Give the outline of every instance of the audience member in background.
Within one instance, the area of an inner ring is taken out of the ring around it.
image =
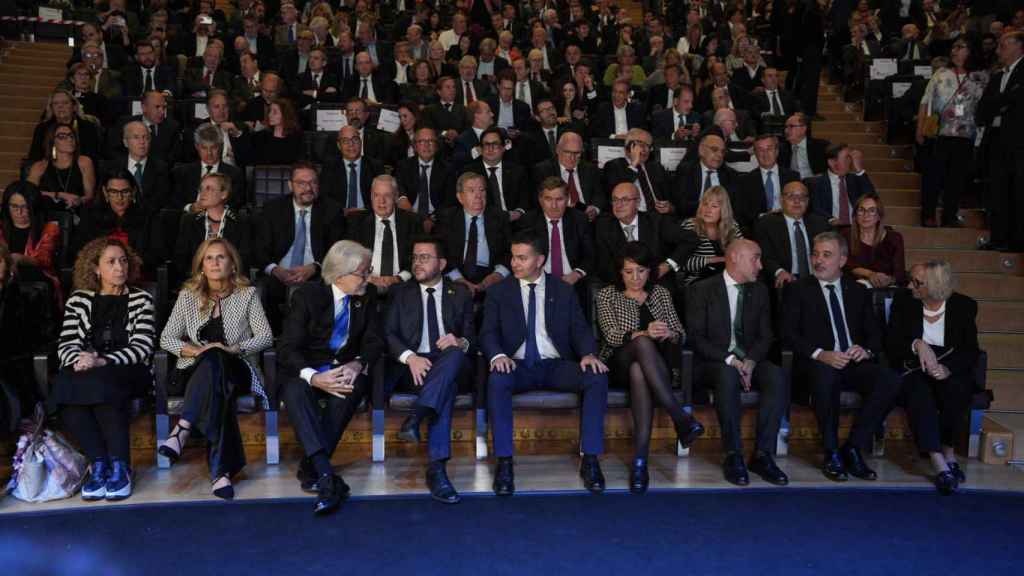
[[[725,255],[729,244],[733,241],[744,237],[742,230],[734,218],[732,206],[727,192],[722,186],[715,186],[705,192],[695,216],[687,219],[681,225],[683,233],[672,258],[679,266],[678,283],[683,286],[687,286],[699,280],[719,274],[724,270],[726,261]]]
[[[492,125],[480,134],[480,144],[481,154],[479,158],[471,162],[464,168],[464,172],[471,172],[487,176],[487,197],[488,205],[496,207],[507,214],[510,221],[514,222],[535,205],[532,197],[527,170],[512,159],[513,142],[507,130]]]
[[[865,281],[873,288],[906,285],[906,274],[903,237],[900,233],[884,225],[885,209],[880,197],[874,192],[863,194],[856,202],[854,211],[855,217],[850,227],[841,231],[849,244],[849,257],[843,270],[857,279]]]
[[[566,184],[569,206],[585,213],[589,221],[593,222],[602,211],[608,210],[609,204],[602,180],[602,176],[597,166],[581,159],[584,152],[583,138],[578,132],[566,131],[559,136],[555,158],[541,162],[533,167],[533,178],[536,188],[546,177],[553,176],[561,178]]]
[[[67,84],[72,94],[79,104],[82,116],[91,116],[97,119],[101,125],[110,121],[112,113],[108,99],[94,91],[94,77],[92,71],[86,64],[80,62],[71,66],[68,72]]]
[[[229,201],[233,208],[239,208],[247,204],[244,182],[244,174],[241,169],[224,161],[222,150],[227,143],[223,138],[224,132],[236,129],[234,123],[226,123],[219,129],[211,124],[200,125],[195,131],[193,139],[198,160],[187,164],[179,164],[174,168],[173,179],[175,189],[172,207],[176,209],[182,209],[195,201],[199,192],[202,178],[209,174],[222,174],[228,177],[232,188]]]
[[[232,208],[232,184],[229,176],[218,173],[211,173],[202,178],[197,199],[192,205],[192,210],[182,216],[175,242],[174,255],[174,262],[177,272],[186,278],[191,272],[192,258],[202,243],[217,238],[223,238],[229,241],[239,255],[240,274],[249,276],[249,266],[253,261],[253,241],[249,220],[243,217]]]
[[[979,351],[976,319],[978,308],[976,301],[955,291],[951,266],[945,261],[931,261],[914,266],[911,272],[915,295],[900,292],[893,302],[887,342],[888,357],[893,369],[903,374],[903,392],[907,414],[917,446],[921,452],[928,452],[936,475],[935,482],[938,490],[944,494],[952,493],[966,478],[955,457],[955,447],[962,435],[974,385],[974,370]]]
[[[28,162],[34,162],[45,159],[52,159],[53,151],[52,141],[48,139],[57,125],[69,125],[74,129],[78,153],[88,157],[94,162],[98,161],[101,155],[100,128],[96,122],[85,117],[78,100],[68,90],[58,89],[51,94],[44,111],[43,118],[35,127],[31,146],[28,155]]]
[[[415,103],[403,102],[397,109],[400,124],[398,130],[391,136],[387,154],[383,159],[387,165],[395,167],[404,159],[415,156],[414,140],[416,130],[420,122],[418,118],[419,108]]]
[[[69,262],[73,259],[85,245],[93,240],[104,237],[118,240],[123,244],[132,248],[135,253],[147,258],[150,238],[150,228],[145,214],[136,201],[137,190],[135,180],[127,170],[120,168],[107,173],[98,200],[81,212],[79,224],[75,228],[70,247]]]
[[[342,205],[346,215],[370,209],[370,187],[374,178],[384,172],[383,162],[363,153],[364,142],[357,127],[350,124],[338,130],[336,152],[332,151],[330,157],[326,159],[322,170],[323,192],[325,196]],[[365,133],[371,133],[368,128]]]
[[[144,122],[135,120],[123,125],[123,144],[127,150],[127,154],[117,154],[108,167],[108,170],[125,169],[133,176],[137,190],[136,203],[141,207],[147,216],[151,216],[163,208],[172,207],[171,189],[168,163],[150,154],[152,141],[151,133],[147,129]]]
[[[476,298],[481,299],[490,288],[509,276],[509,247],[510,229],[508,216],[499,209],[487,204],[486,179],[481,175],[467,171],[459,177],[455,185],[457,204],[441,210],[437,219],[442,238],[446,238],[446,254],[450,254],[446,276],[457,283],[465,285]]]
[[[832,226],[846,226],[852,222],[854,206],[861,195],[874,192],[875,188],[865,171],[863,153],[858,150],[852,150],[844,143],[830,145],[825,152],[828,169],[825,174],[807,180],[807,185],[811,198],[811,209],[829,220]]]
[[[633,420],[634,454],[629,490],[635,493],[645,493],[650,482],[647,463],[655,403],[667,411],[673,422],[681,445],[685,448],[705,432],[703,426],[692,416],[684,412],[673,394],[671,369],[680,353],[685,334],[669,291],[655,282],[657,262],[652,251],[642,242],[628,242],[615,257],[616,278],[614,284],[601,289],[596,295],[597,317],[602,336],[599,358],[609,365],[611,385],[628,389]]]
[[[755,227],[755,239],[762,249],[762,259],[766,281],[778,289],[800,277],[808,277],[811,273],[810,247],[812,239],[818,234],[832,229],[823,216],[808,212],[809,197],[806,186],[802,182],[796,181],[788,184],[783,188],[781,212],[768,214],[759,219]]]
[[[418,396],[413,413],[403,422],[399,437],[405,441],[420,442],[420,423],[427,422],[429,429],[429,462],[426,474],[426,483],[434,499],[447,504],[457,503],[460,499],[446,473],[446,463],[450,456],[451,424],[459,377],[475,342],[472,296],[466,288],[442,277],[446,263],[442,243],[439,239],[419,238],[411,241],[412,272],[416,282],[407,282],[393,289],[383,331],[392,361],[387,365],[389,386]]]
[[[775,342],[772,329],[770,288],[757,281],[761,268],[761,251],[755,242],[740,239],[728,244],[724,272],[693,285],[686,297],[686,318],[697,363],[697,381],[707,383],[714,393],[714,402],[722,434],[722,448],[726,455],[723,464],[724,477],[732,484],[748,485],[749,477],[743,457],[741,423],[743,414],[742,393],[756,389],[760,396],[756,429],[756,446],[749,468],[768,482],[777,485],[788,485],[788,477],[775,464],[774,459],[781,420],[786,414],[789,398],[789,386],[781,368],[767,358]]]
[[[807,137],[808,119],[803,113],[798,112],[788,117],[785,123],[785,141],[781,143],[779,160],[780,164],[800,174],[800,179],[807,179],[813,176],[824,173],[828,167],[825,155],[825,151],[829,144],[827,140]]]
[[[778,163],[779,151],[779,140],[775,135],[763,134],[755,138],[753,150],[758,166],[750,172],[740,177],[735,196],[736,204],[734,208],[736,219],[747,236],[751,236],[756,223],[761,216],[767,213],[780,211],[782,207],[782,192],[785,186],[791,182],[800,180],[799,174]]]
[[[547,177],[541,182],[538,197],[539,208],[527,213],[515,223],[516,230],[530,230],[536,235],[544,239],[549,255],[545,262],[544,270],[553,277],[580,288],[578,295],[582,298],[588,293],[580,281],[595,272],[595,258],[592,228],[585,215],[577,210],[568,210],[568,199],[564,183],[557,177]]]
[[[289,99],[279,98],[266,107],[266,116],[263,122],[266,129],[241,131],[236,128],[231,132],[231,142],[238,164],[242,166],[292,164],[302,159],[304,155],[303,133],[294,107]]]
[[[428,105],[437,101],[435,81],[430,72],[430,64],[424,60],[418,60],[409,66],[409,74],[408,81],[400,87],[400,91],[401,97],[414,103],[421,107],[425,107]]]
[[[193,428],[204,435],[207,445],[207,458],[214,495],[227,500],[233,499],[232,477],[238,474],[246,462],[235,406],[238,397],[251,392],[261,400],[265,409],[268,405],[259,364],[259,352],[273,345],[273,336],[256,289],[250,286],[238,252],[228,240],[218,237],[204,241],[195,252],[190,276],[179,293],[177,301],[160,338],[160,347],[178,357],[174,377],[184,390],[184,405],[179,420],[167,440],[157,450],[174,464],[180,457]],[[212,175],[208,180],[224,178]]]
[[[874,433],[888,413],[899,391],[899,376],[878,362],[883,343],[882,329],[868,290],[852,279],[841,274],[848,252],[846,240],[836,232],[824,232],[814,237],[812,255],[813,273],[786,287],[782,309],[784,345],[795,353],[794,376],[807,383],[811,395],[825,454],[821,470],[828,479],[839,482],[848,480],[848,474],[864,480],[874,480],[878,477],[863,459],[862,451],[871,448]],[[858,390],[862,398],[862,405],[845,443],[840,448],[838,436],[841,392],[848,389]]]
[[[82,205],[92,201],[96,179],[95,165],[91,158],[81,153],[77,133],[71,124],[58,123],[53,125],[44,140],[44,146],[48,151],[46,155],[31,165],[25,180],[37,186],[43,195],[51,200],[50,207],[76,211]]]
[[[337,508],[350,491],[343,479],[334,473],[330,459],[349,422],[369,390],[370,384],[366,372],[387,348],[380,335],[375,288],[367,286],[371,263],[371,252],[356,242],[343,241],[333,244],[324,258],[322,282],[309,282],[298,287],[278,341],[279,370],[278,379],[290,422],[306,456],[299,464],[298,476],[303,490],[318,492],[313,513],[324,514]]]
[[[396,209],[396,198],[398,194],[398,186],[393,176],[383,174],[374,178],[370,192],[370,210],[354,215],[349,219],[347,238],[356,241],[372,251],[370,283],[382,294],[396,284],[412,279],[412,263],[410,258],[413,238],[422,232],[420,222],[416,215],[408,211]]]
[[[725,163],[725,156],[728,150],[723,134],[718,128],[712,128],[701,136],[697,150],[699,158],[680,165],[676,173],[676,181],[671,200],[677,215],[681,220],[695,215],[703,195],[714,186],[720,186],[731,192],[736,186],[738,174]]]
[[[0,242],[8,248],[16,267],[15,271],[20,279],[30,281],[48,281],[52,283],[56,302],[61,302],[60,281],[57,275],[55,259],[61,243],[61,231],[57,222],[47,222],[38,189],[31,182],[17,181],[8,185],[3,194],[2,205],[2,221],[0,221]]]
[[[65,428],[82,449],[91,466],[81,492],[83,500],[122,500],[132,494],[132,471],[130,465],[130,423],[132,398],[150,393],[153,380],[150,364],[155,338],[153,299],[148,292],[129,286],[129,279],[134,276],[138,257],[119,240],[101,238],[88,243],[79,254],[74,267],[74,290],[67,302],[57,352],[60,368],[48,400],[53,408],[60,411]]]
[[[653,214],[670,214],[673,209],[667,189],[669,185],[668,175],[658,160],[651,157],[653,142],[651,133],[641,128],[634,128],[627,131],[624,149],[625,156],[607,162],[603,169],[604,180],[609,196],[617,185],[624,182],[633,183],[641,193],[637,209],[641,212],[649,212]]]
[[[413,144],[415,155],[400,161],[395,165],[394,173],[399,189],[397,205],[400,209],[415,212],[432,227],[433,222],[426,218],[433,214],[445,204],[451,177],[449,166],[437,153],[440,145],[436,130],[428,126],[416,129]]]

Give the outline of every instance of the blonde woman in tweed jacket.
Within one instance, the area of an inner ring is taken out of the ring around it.
[[[683,410],[675,399],[671,389],[671,373],[665,356],[672,350],[678,351],[685,335],[668,289],[655,284],[651,269],[657,265],[652,251],[642,242],[628,242],[616,258],[617,275],[614,284],[599,291],[597,295],[597,313],[602,335],[600,358],[609,364],[611,386],[629,387],[635,450],[629,489],[636,494],[646,492],[649,481],[647,466],[654,402],[660,404],[673,420],[680,442],[686,447],[705,431],[701,424]]]
[[[129,497],[132,492],[129,431],[131,398],[149,390],[153,380],[149,365],[155,337],[153,300],[147,292],[129,287],[127,281],[132,278],[140,261],[133,251],[118,240],[101,237],[86,244],[80,252],[74,266],[73,279],[75,290],[67,301],[57,352],[61,367],[49,399],[53,407],[60,410],[66,430],[76,438],[91,463],[91,472],[81,490],[84,500],[118,500]]]
[[[193,428],[203,433],[209,445],[208,462],[213,484],[213,495],[230,500],[235,494],[230,480],[246,463],[236,412],[236,397],[251,392],[261,398],[266,408],[267,400],[258,366],[259,353],[273,344],[273,336],[257,292],[242,274],[240,256],[235,247],[225,238],[213,238],[202,242],[193,257],[191,278],[184,284],[160,340],[161,347],[178,357],[175,380],[185,386],[185,399],[181,417],[168,439],[158,450],[173,462],[178,460]]]

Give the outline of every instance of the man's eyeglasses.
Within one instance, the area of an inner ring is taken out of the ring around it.
[[[612,198],[612,204],[617,205],[624,205],[633,203],[638,201],[638,197],[627,197],[623,198]]]
[[[362,142],[359,137],[353,137],[351,138],[338,138],[338,142],[343,145],[349,144],[354,145],[358,145]]]
[[[571,157],[579,157],[582,153],[582,151],[561,149],[559,152],[560,154],[564,154]]]
[[[430,254],[413,254],[412,259],[414,263],[426,264],[437,258],[437,256]]]
[[[482,141],[481,146],[485,148],[500,148],[504,145],[500,142],[489,141],[487,142],[483,142]]]
[[[435,139],[416,139],[415,141],[414,139],[414,144],[418,145],[423,144],[436,144],[438,141]]]

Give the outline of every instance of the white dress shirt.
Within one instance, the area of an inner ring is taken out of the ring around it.
[[[425,162],[417,156],[417,161],[416,165],[417,169],[417,179],[423,170],[423,166],[426,166],[426,176],[428,184],[428,214],[433,214],[434,208],[430,199],[430,181],[432,170],[433,161]],[[419,208],[419,203],[418,187],[415,191],[410,190],[413,209],[414,212],[418,212]],[[406,198],[410,199],[407,194]]]
[[[399,256],[399,251],[397,241],[397,231],[394,213],[386,218],[382,218],[375,214],[374,218],[375,224],[375,228],[372,261],[372,269],[378,273],[383,269],[382,265],[382,261],[384,225],[384,220],[389,220],[392,233],[392,253],[394,258],[393,269],[395,275],[401,277],[402,281],[407,281],[412,277],[411,273],[407,271],[400,271]]]
[[[497,121],[497,125],[501,128],[510,128],[514,127],[514,110],[513,101],[506,102],[503,100],[499,99],[499,108]]]
[[[573,171],[572,177],[582,203],[586,204],[588,203],[588,199],[584,197],[579,174],[579,166],[577,163],[577,166]],[[569,179],[569,172],[564,166],[559,163],[560,175],[562,180],[568,187]],[[566,192],[567,197],[569,193],[567,188]]]
[[[793,224],[798,221],[785,214],[784,218],[787,226],[787,232],[790,240],[791,260],[792,264],[789,272],[795,275],[799,272],[796,244],[796,230]],[[806,224],[801,218],[800,223],[800,231],[804,237],[808,252],[808,269],[810,269],[810,255],[811,245],[806,228]],[[776,272],[776,276],[783,271],[781,268]]]
[[[807,148],[808,142],[806,138],[798,144],[792,146],[792,152],[793,156],[791,168],[799,172],[801,179],[805,179],[814,175],[813,171],[809,163],[809,158]]]
[[[843,317],[843,323],[846,330],[846,338],[851,347],[855,344],[852,338],[850,337],[848,317],[845,312],[845,307],[841,280],[838,278],[832,281],[825,281],[819,280],[819,284],[821,288],[825,301],[829,316],[834,340],[834,346],[833,351],[838,352],[842,352],[840,345],[840,341],[836,326],[836,321],[831,308],[829,285],[834,286],[835,293],[839,303],[840,311]],[[823,350],[819,348],[812,353],[811,358],[816,359]]]
[[[562,267],[563,273],[567,274],[571,271],[578,272],[581,276],[585,276],[585,272],[581,269],[572,269],[566,250],[565,229],[565,221],[563,217],[562,219],[555,219],[554,221],[558,222],[560,238],[561,250],[560,256],[562,263]],[[551,235],[553,227],[552,220],[545,216],[546,227],[547,231],[547,238],[550,246]],[[551,262],[555,255],[549,255],[545,263],[544,270],[547,273],[551,273]],[[540,213],[543,217],[543,212]]]
[[[612,137],[618,134],[625,134],[629,130],[627,118],[626,107],[618,108],[613,105],[614,125],[614,132],[608,137]]]
[[[366,81],[365,83],[367,90],[367,101],[377,102],[379,101],[374,91],[373,84],[371,75],[365,77],[358,77],[357,94],[361,94],[364,80]]]
[[[840,192],[839,187],[840,183],[839,178],[841,178],[830,170],[827,172],[829,179],[832,203],[832,207],[831,216],[834,218],[839,218],[840,210]],[[849,201],[849,190],[847,187],[848,197],[849,213],[852,219],[854,213],[852,201]]]
[[[294,210],[294,222],[295,230],[298,230],[301,211],[305,209],[305,234],[306,236],[305,249],[303,257],[303,265],[307,265],[314,262],[312,251],[311,232],[311,218],[312,206],[306,207],[301,207],[293,202]],[[280,266],[287,268],[290,266],[292,252],[295,248],[293,238],[293,243],[287,252],[279,262],[270,264],[265,268],[265,273],[270,274],[275,267]]]
[[[733,330],[737,310],[738,296],[739,292],[738,283],[725,271],[723,275],[726,287],[729,308],[730,342],[728,350],[732,350],[737,346],[736,336]],[[724,361],[726,365],[731,365],[731,362],[736,358],[735,354],[729,354]]]
[[[946,303],[945,301],[937,311],[932,311],[923,306],[923,325],[922,340],[927,344],[931,346],[944,346],[946,312]],[[930,322],[926,319],[930,317],[939,317],[935,322]]]
[[[702,199],[705,192],[706,192],[704,185],[708,170],[711,171],[711,187],[720,185],[718,170],[714,170],[708,167],[701,162],[699,164],[701,169],[700,178],[700,184],[701,188],[700,199]]]
[[[332,284],[331,286],[333,298],[333,318],[335,318],[341,313],[343,304],[347,305],[349,309],[349,332],[351,332],[351,297],[346,304],[344,298],[348,295],[336,285]],[[305,367],[300,372],[300,377],[310,385],[312,377],[318,373],[318,369],[311,367]],[[339,349],[347,343],[348,337],[348,333],[346,333],[344,338],[341,343]]]
[[[491,168],[495,169],[494,173],[497,180],[500,206],[499,206],[502,211],[509,211],[505,200],[502,180],[503,176],[502,165],[502,161],[493,166],[488,165],[486,161],[483,162],[484,170],[483,176],[489,181],[491,173]]]
[[[1010,78],[1015,68],[1020,62],[1022,58],[1019,58],[1011,64],[1004,72],[1001,78],[1000,87],[1000,93],[1005,92],[1007,86]],[[992,127],[1000,127],[1002,118],[1000,114],[994,118],[992,122]]]
[[[536,338],[540,359],[556,359],[561,357],[548,334],[545,317],[545,296],[546,274],[541,274],[537,280],[535,289],[536,323],[537,330]],[[524,323],[528,322],[530,289],[528,280],[519,279],[524,315]],[[513,357],[516,361],[525,359],[526,340],[517,350]]]
[[[429,286],[419,283],[423,318],[420,343],[415,352],[412,350],[406,350],[398,358],[402,364],[407,364],[410,356],[414,354],[428,354],[431,350],[431,344],[429,332],[428,307],[428,298],[432,296],[427,292],[428,287],[434,289],[433,296],[435,303],[436,318],[438,329],[438,339],[446,335],[443,319],[442,307],[443,299],[443,282],[439,279],[434,286]]]
[[[515,92],[517,98],[525,102],[533,108],[533,97],[529,80],[523,80],[521,81],[517,81]]]
[[[628,241],[639,241],[639,220],[638,215],[635,215],[632,221],[628,223],[625,223],[618,221],[624,236]],[[632,239],[630,239],[630,230],[632,230]]]

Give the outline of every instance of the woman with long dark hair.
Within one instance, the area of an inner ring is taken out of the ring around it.
[[[45,221],[40,194],[36,186],[29,182],[19,181],[8,185],[3,194],[0,222],[0,243],[6,246],[11,254],[19,276],[26,280],[45,280],[52,283],[58,303],[60,302],[60,281],[55,269],[55,260],[60,244],[61,232],[58,223]]]
[[[43,146],[49,151],[45,157],[33,163],[29,169],[26,180],[39,187],[43,195],[52,200],[53,207],[75,211],[82,205],[92,201],[96,178],[94,164],[88,156],[82,154],[78,140],[78,133],[72,124],[58,123],[52,124],[44,139]]]
[[[294,106],[290,100],[283,98],[278,98],[266,106],[265,117],[262,122],[264,129],[256,131],[242,131],[236,128],[230,135],[232,147],[235,151],[236,159],[240,165],[246,166],[255,165],[290,165],[304,158],[303,132]]]

